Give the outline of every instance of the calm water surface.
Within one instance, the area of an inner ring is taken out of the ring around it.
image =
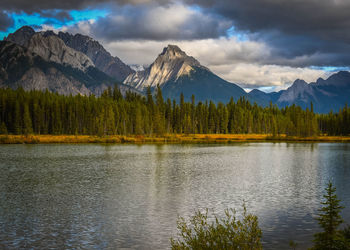
[[[343,212],[343,218],[350,223],[350,144],[330,143],[311,144],[303,143],[241,143],[229,145],[84,145],[0,145],[0,249],[24,248],[47,249],[51,248],[116,249],[122,248],[139,249],[165,249],[170,247],[169,238],[176,235],[176,222],[178,214],[187,218],[197,209],[209,208],[218,215],[223,215],[224,208],[240,208],[244,199],[249,211],[258,215],[263,232],[264,248],[269,249],[286,249],[290,240],[295,240],[302,249],[311,245],[312,234],[318,230],[317,222],[314,220],[326,182],[331,179],[337,187],[337,193],[346,207]]]

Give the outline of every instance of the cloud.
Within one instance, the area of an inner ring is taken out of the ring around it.
[[[223,0],[188,0],[187,2],[191,4],[196,4],[205,8],[209,11],[214,11],[235,21],[236,27],[242,30],[248,30],[252,32],[257,32],[269,30],[278,30],[285,33],[292,34],[312,34],[329,40],[338,39],[350,41],[350,34],[343,30],[350,30],[350,2],[347,0],[310,0],[306,1],[296,0],[248,0],[244,1],[236,0],[229,1]]]
[[[40,13],[41,11],[52,10],[77,10],[85,8],[93,8],[97,6],[110,5],[116,4],[117,5],[145,5],[154,3],[163,4],[167,4],[171,1],[169,0],[111,0],[1,0],[1,8],[5,10],[16,12],[35,13]]]
[[[0,11],[0,31],[7,31],[8,29],[9,28],[13,26],[14,22],[12,18],[4,11]]]
[[[92,34],[96,39],[113,40],[136,39],[161,40],[175,39],[178,40],[188,40],[214,38],[227,35],[227,30],[232,26],[232,22],[228,21],[223,18],[208,14],[204,14],[180,4],[174,4],[166,6],[159,6],[155,5],[145,6],[126,6],[112,9],[110,14],[105,17],[100,17],[94,23],[88,22],[84,25],[90,25],[88,34]],[[75,32],[79,27],[72,26],[69,30]],[[82,25],[81,23],[76,26]]]
[[[57,20],[61,22],[64,22],[73,20],[73,18],[69,12],[65,11],[52,11],[42,10],[44,11],[40,11],[39,13],[41,17],[45,17],[51,19]]]
[[[189,4],[193,4],[202,8],[202,12],[216,13],[233,21],[236,30],[247,32],[249,39],[257,41],[263,41],[275,50],[273,52],[276,57],[289,59],[295,58],[295,66],[306,66],[324,64],[328,64],[340,66],[350,65],[350,57],[348,52],[350,48],[350,1],[346,0],[310,0],[306,1],[298,0],[248,0],[244,1],[236,0],[229,1],[223,0],[185,0]],[[309,62],[303,60],[297,65],[298,58],[309,57],[317,58],[320,54],[323,61],[312,60]]]

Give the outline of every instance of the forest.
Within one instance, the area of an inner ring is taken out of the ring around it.
[[[215,103],[211,101],[201,102],[196,102],[194,95],[191,102],[185,102],[182,94],[179,102],[170,99],[164,100],[159,86],[153,95],[149,88],[145,97],[128,91],[124,97],[117,87],[107,89],[100,97],[93,96],[65,96],[45,91],[25,91],[21,88],[16,90],[10,89],[0,89],[0,134],[17,134],[92,135],[104,136],[111,135],[152,135],[175,134],[269,134],[276,136],[283,134],[290,136],[297,136],[304,137],[322,135],[336,135],[341,136],[350,134],[350,109],[347,105],[339,111],[322,114],[314,114],[312,102],[306,110],[294,105],[289,107],[279,108],[275,105],[264,107],[251,103],[243,97],[237,100],[232,99],[227,103]]]

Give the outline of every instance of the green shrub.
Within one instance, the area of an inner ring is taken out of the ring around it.
[[[244,250],[253,249],[262,249],[261,240],[262,232],[258,225],[258,220],[257,216],[247,213],[245,206],[243,204],[244,211],[242,220],[239,220],[236,216],[236,211],[231,209],[229,210],[225,210],[225,217],[221,219],[214,215],[213,223],[208,221],[208,210],[204,213],[197,211],[194,216],[187,221],[184,218],[180,217],[177,223],[177,227],[179,231],[178,235],[178,239],[171,239],[171,245],[172,249],[240,249]]]

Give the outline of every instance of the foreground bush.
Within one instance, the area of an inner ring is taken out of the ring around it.
[[[178,235],[178,239],[171,239],[171,243],[172,249],[255,249],[262,249],[261,240],[262,232],[258,225],[258,220],[257,216],[247,213],[245,205],[243,206],[244,210],[243,217],[240,221],[236,216],[236,210],[225,210],[225,217],[221,219],[214,215],[214,219],[213,222],[208,221],[208,209],[205,213],[197,212],[187,222],[184,218],[180,217],[177,223],[177,227],[179,231]]]

